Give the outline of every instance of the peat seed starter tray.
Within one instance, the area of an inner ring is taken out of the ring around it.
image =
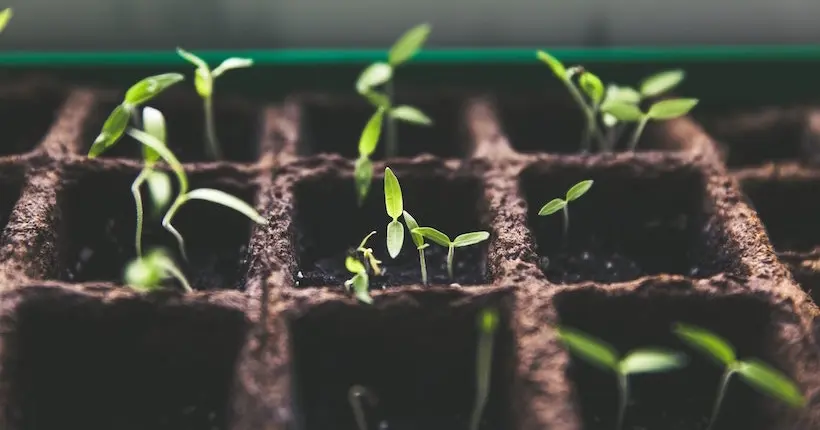
[[[352,179],[355,142],[370,112],[355,96],[304,93],[269,106],[223,92],[216,95],[216,118],[227,161],[209,162],[203,153],[201,100],[185,84],[173,88],[152,102],[168,118],[168,143],[183,162],[194,186],[217,187],[250,201],[270,223],[260,226],[221,206],[189,204],[177,216],[178,227],[188,241],[190,261],[184,268],[197,292],[138,293],[121,286],[121,270],[133,254],[134,209],[129,185],[141,167],[137,142],[125,141],[100,159],[84,156],[121,92],[22,78],[3,85],[0,119],[5,139],[0,164],[2,319],[0,392],[2,428],[107,430],[356,429],[347,390],[356,383],[373,389],[380,401],[367,418],[390,429],[466,429],[474,397],[476,316],[486,305],[500,309],[489,399],[481,429],[613,429],[618,395],[614,379],[570,356],[557,340],[552,325],[571,325],[612,342],[621,351],[646,344],[684,349],[669,330],[678,320],[704,326],[728,338],[744,356],[760,356],[794,378],[809,401],[804,410],[790,410],[738,382],[731,384],[716,428],[767,430],[820,428],[820,359],[812,325],[817,309],[809,295],[820,280],[820,234],[814,219],[819,212],[820,169],[804,162],[820,137],[818,115],[810,107],[704,120],[705,128],[690,117],[650,124],[636,153],[575,155],[582,122],[562,93],[547,99],[538,94],[399,92],[398,100],[420,107],[436,121],[433,127],[399,129],[400,158],[376,161],[373,190],[361,208],[356,204]],[[704,429],[721,369],[692,353],[690,365],[680,372],[635,379],[625,429]],[[443,254],[429,250],[428,263],[433,286],[422,286],[410,240],[396,262],[386,258],[381,173],[388,164],[402,183],[405,204],[422,223],[455,233],[484,229],[492,236],[483,245],[456,251],[455,286],[447,279]],[[360,304],[343,291],[343,255],[372,229],[379,232],[372,244],[391,274],[370,305]],[[561,217],[538,217],[537,209],[578,181],[590,178],[596,185],[573,205],[569,247],[562,247]],[[170,243],[151,220],[146,223],[145,244]]]

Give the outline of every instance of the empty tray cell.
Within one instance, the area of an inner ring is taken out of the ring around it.
[[[617,282],[635,279],[645,275],[665,273],[707,278],[720,270],[724,260],[723,251],[710,246],[710,235],[718,234],[720,229],[704,229],[708,216],[705,212],[705,187],[702,175],[695,167],[679,167],[657,170],[642,168],[636,164],[624,163],[605,167],[591,168],[580,165],[535,165],[522,172],[520,183],[528,203],[528,223],[536,239],[540,266],[550,281],[558,283],[571,283],[592,280],[599,282]],[[566,225],[562,211],[546,216],[537,215],[543,205],[555,198],[563,198],[576,182],[592,179],[595,183],[586,194],[568,204],[569,227],[564,234]]]
[[[214,161],[209,152],[205,123],[204,105],[202,100],[193,96],[188,97],[172,91],[151,101],[148,105],[161,111],[165,117],[167,130],[167,144],[181,162],[193,162]],[[260,111],[252,104],[229,97],[220,97],[218,91],[213,98],[214,108],[215,128],[222,154],[222,160],[235,162],[252,163],[258,158],[261,127]],[[85,152],[89,148],[99,133],[106,118],[116,106],[116,102],[99,103],[84,132]],[[103,157],[141,158],[141,143],[125,134],[115,146],[104,153]],[[137,115],[141,124],[142,110]],[[138,123],[132,121],[132,126]]]
[[[743,179],[742,184],[744,193],[749,197],[751,205],[757,212],[767,231],[775,250],[779,252],[809,252],[820,248],[820,224],[816,221],[820,215],[820,179],[800,176],[789,177],[776,176]]]
[[[477,315],[484,306],[498,306],[501,318],[494,338],[489,395],[480,429],[510,429],[511,393],[516,359],[514,341],[509,321],[510,311],[507,301],[467,300],[462,296],[425,293],[410,301],[379,307],[334,302],[317,305],[290,322],[295,410],[301,428],[308,430],[331,429],[358,430],[348,397],[351,387],[361,386],[377,397],[377,403],[364,407],[368,428],[451,430],[467,430],[475,399],[476,359],[478,332]]]
[[[305,99],[302,104],[300,140],[298,144],[300,155],[310,155],[324,153],[336,153],[348,158],[358,158],[358,144],[363,130],[375,109],[365,101],[353,98],[331,97]],[[396,121],[395,138],[398,149],[398,156],[408,157],[426,153],[441,157],[453,158],[463,156],[466,132],[461,125],[461,105],[456,99],[450,98],[428,99],[406,98],[398,97],[395,104],[408,104],[419,109],[432,119],[433,125],[425,126]],[[374,159],[383,159],[390,132],[385,120],[376,152],[370,157]]]
[[[555,299],[561,325],[581,330],[610,344],[622,355],[636,348],[653,347],[664,348],[685,353],[689,357],[687,367],[667,373],[633,375],[629,379],[631,394],[625,416],[624,429],[671,430],[705,429],[709,420],[723,369],[710,358],[684,344],[673,332],[674,324],[680,322],[703,327],[720,335],[734,346],[740,359],[758,358],[771,363],[773,353],[778,350],[777,342],[768,337],[772,322],[768,319],[776,313],[762,300],[737,296],[718,296],[695,293],[608,293],[604,291],[586,289],[573,292],[562,293]],[[614,429],[619,397],[616,378],[612,373],[602,371],[574,355],[567,373],[575,385],[575,393],[580,402],[585,430]],[[715,428],[762,430],[778,428],[766,406],[776,402],[735,377],[729,384]]]
[[[162,305],[139,299],[110,302],[84,296],[68,296],[64,293],[53,297],[46,295],[34,298],[19,306],[15,319],[16,329],[8,338],[3,353],[3,369],[7,376],[8,404],[4,405],[12,428],[50,430],[73,428],[92,430],[108,430],[114,428],[125,430],[212,430],[227,429],[230,390],[236,361],[247,325],[242,312],[210,304]]]
[[[0,165],[0,232],[2,232],[9,221],[9,218],[14,207],[20,197],[22,186],[22,170],[17,166],[5,164]]]
[[[295,199],[296,249],[299,270],[296,281],[301,286],[340,286],[352,276],[345,268],[345,259],[371,230],[377,232],[365,246],[372,248],[377,259],[383,262],[384,274],[371,277],[371,288],[418,284],[422,282],[419,254],[406,227],[403,248],[395,260],[389,257],[386,246],[386,228],[390,219],[385,211],[383,173],[374,178],[369,195],[362,206],[358,205],[351,175],[331,172],[326,175],[304,179],[295,186]],[[452,238],[463,233],[487,229],[482,226],[480,219],[486,208],[479,179],[469,174],[437,174],[423,168],[395,170],[402,188],[404,207],[420,225],[434,227]],[[487,240],[479,244],[454,250],[454,280],[447,275],[447,248],[431,243],[424,252],[430,284],[447,285],[454,282],[464,285],[484,284],[488,281],[486,265]],[[399,221],[405,223],[402,216]]]
[[[128,169],[109,171],[92,170],[73,173],[74,177],[58,202],[63,213],[58,225],[58,232],[61,243],[59,278],[72,282],[101,281],[121,282],[124,266],[136,256],[135,243],[136,215],[135,203],[130,188],[139,171]],[[194,289],[242,289],[247,265],[248,246],[252,221],[240,213],[221,205],[201,200],[187,201],[174,217],[173,224],[185,239],[187,263],[180,257],[177,243],[173,236],[160,225],[163,212],[158,214],[150,204],[147,189],[143,187],[142,197],[146,205],[144,212],[143,249],[145,253],[153,247],[163,247],[173,255]],[[255,190],[249,179],[241,175],[233,177],[189,172],[191,189],[205,187],[218,189],[232,194],[253,205]]]
[[[0,141],[0,156],[20,154],[34,150],[50,130],[66,98],[65,92],[50,86],[27,86],[19,90],[9,91],[0,91],[0,127],[3,131],[3,135]]]

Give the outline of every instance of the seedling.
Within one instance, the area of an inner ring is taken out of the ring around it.
[[[628,145],[629,150],[634,151],[645,127],[649,120],[667,120],[679,117],[685,115],[698,104],[698,100],[689,98],[663,100],[653,104],[647,112],[643,112],[639,106],[632,104],[616,101],[609,103],[604,103],[601,109],[605,112],[624,122],[637,122],[637,125],[633,133]]]
[[[382,262],[375,258],[372,248],[366,248],[366,243],[372,236],[376,234],[376,231],[371,231],[362,241],[356,250],[357,252],[361,253],[366,266],[369,265],[372,272],[377,276],[381,274],[381,270],[380,265]]]
[[[685,354],[655,348],[649,349],[645,348],[633,350],[621,358],[613,347],[603,341],[578,330],[566,327],[558,328],[558,336],[570,351],[591,364],[604,370],[613,372],[617,376],[620,395],[616,426],[617,430],[622,428],[629,395],[628,377],[633,374],[666,372],[683,367],[688,363]]]
[[[644,79],[639,85],[641,98],[646,99],[660,96],[661,95],[670,91],[679,85],[685,77],[685,72],[680,69],[673,69],[660,72],[652,75]]]
[[[7,8],[0,11],[0,32],[3,32],[13,15],[13,9],[11,8]]]
[[[553,214],[562,209],[564,222],[563,223],[563,231],[565,244],[568,244],[569,223],[569,217],[568,206],[569,202],[576,200],[588,192],[593,184],[594,180],[585,180],[576,184],[569,189],[566,194],[565,199],[557,198],[554,199],[545,204],[540,210],[538,214],[540,216],[545,216]]]
[[[390,257],[395,259],[400,252],[404,241],[404,226],[397,220],[403,213],[403,200],[401,188],[397,178],[390,168],[386,167],[384,177],[384,190],[386,213],[393,219],[387,226],[387,235],[386,244]]]
[[[408,230],[411,232],[411,237],[419,253],[420,269],[421,271],[422,281],[424,285],[428,285],[428,279],[425,255],[424,250],[430,245],[424,242],[424,237],[413,230],[419,228],[419,226],[415,219],[406,211],[403,211],[403,217]]]
[[[424,237],[441,246],[448,248],[447,264],[448,274],[451,279],[453,278],[453,260],[455,248],[461,248],[477,244],[486,240],[489,238],[489,233],[485,231],[473,232],[462,234],[451,241],[448,236],[432,227],[419,227],[410,231]]]
[[[124,275],[124,282],[130,287],[136,290],[145,292],[154,291],[162,287],[163,282],[174,277],[180,283],[186,292],[192,292],[193,290],[182,272],[177,266],[169,255],[163,250],[158,248],[150,251],[144,256],[138,256],[127,265]]]
[[[492,363],[493,347],[495,334],[498,324],[498,312],[494,309],[485,309],[479,315],[478,321],[479,331],[476,359],[476,397],[470,423],[470,430],[478,430],[483,412],[489,395]]]
[[[247,68],[253,66],[253,60],[246,58],[229,58],[225,60],[218,66],[215,69],[211,70],[206,62],[199,57],[181,48],[177,48],[177,53],[186,60],[196,66],[195,77],[195,87],[197,92],[204,102],[205,128],[208,152],[213,159],[222,159],[222,154],[217,135],[213,111],[213,91],[214,81],[226,71],[234,69]]]
[[[378,399],[372,391],[361,385],[353,385],[348,391],[348,400],[351,406],[359,430],[368,430],[362,399],[371,407],[375,407],[378,402]]]
[[[738,360],[735,350],[729,342],[708,330],[695,326],[678,323],[674,330],[677,336],[686,343],[723,366],[724,371],[720,381],[717,397],[715,401],[707,430],[711,429],[717,418],[729,382],[732,375],[737,374],[746,382],[763,393],[773,397],[793,407],[803,407],[805,400],[795,383],[778,371],[758,359]]]
[[[369,294],[369,276],[366,268],[364,264],[352,256],[347,256],[345,262],[346,269],[353,274],[353,277],[346,281],[345,280],[344,286],[348,291],[353,288],[355,296],[361,302],[368,304],[372,304],[372,299]]]

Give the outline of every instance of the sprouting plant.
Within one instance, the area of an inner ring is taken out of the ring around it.
[[[563,234],[565,243],[568,243],[569,223],[569,217],[568,206],[569,202],[576,200],[588,192],[594,182],[593,180],[584,180],[576,184],[569,189],[566,194],[565,199],[556,198],[548,202],[539,210],[538,215],[541,216],[545,216],[550,215],[560,210],[563,212]]]
[[[633,374],[666,372],[682,367],[687,364],[687,357],[682,353],[653,348],[645,348],[633,350],[621,358],[613,347],[603,341],[578,330],[566,327],[557,329],[559,338],[567,347],[571,351],[589,363],[604,370],[613,372],[617,376],[620,395],[616,426],[617,430],[622,428],[629,395],[628,377]]]
[[[453,278],[453,260],[455,248],[461,248],[477,244],[489,238],[489,233],[485,231],[473,232],[462,234],[451,241],[448,236],[432,227],[419,227],[410,231],[416,233],[424,237],[441,246],[448,248],[447,264],[448,274],[451,279]]]
[[[229,70],[252,67],[254,60],[246,58],[229,58],[225,60],[218,66],[212,70],[204,60],[197,56],[181,48],[177,48],[177,53],[186,60],[196,66],[195,77],[195,87],[197,92],[204,102],[205,128],[209,155],[215,159],[222,159],[221,147],[217,136],[213,108],[213,93],[214,81],[224,73]]]
[[[489,395],[492,363],[493,347],[495,334],[498,324],[498,312],[493,308],[482,310],[478,318],[479,333],[476,358],[476,394],[474,406],[470,422],[470,430],[478,430],[481,418]]]
[[[158,248],[150,250],[145,256],[138,256],[128,264],[125,270],[124,277],[125,283],[130,287],[139,291],[153,291],[161,288],[163,282],[174,277],[181,284],[185,291],[189,292],[193,291],[189,283],[182,272],[177,266],[172,259],[163,249]]]
[[[689,98],[681,98],[677,99],[669,99],[656,102],[644,113],[638,105],[617,101],[607,103],[606,101],[601,108],[603,111],[624,122],[638,122],[630,139],[628,146],[629,150],[634,151],[637,146],[641,135],[647,123],[651,120],[667,120],[679,117],[685,115],[698,104],[698,100]]]
[[[129,123],[139,106],[149,101],[173,85],[184,80],[184,76],[177,73],[168,73],[144,78],[129,88],[120,104],[116,106],[104,123],[102,129],[89,150],[88,156],[92,158],[103,153],[117,142],[125,133]],[[139,121],[138,117],[133,120]]]
[[[348,391],[348,400],[351,406],[357,426],[359,430],[368,430],[362,399],[364,399],[370,407],[375,407],[378,402],[378,399],[374,393],[366,387],[359,385],[352,385]]]
[[[800,407],[805,403],[805,399],[795,384],[783,374],[758,359],[738,360],[734,349],[729,342],[717,335],[705,329],[691,325],[678,323],[675,327],[674,331],[679,338],[692,347],[724,366],[724,371],[719,384],[718,392],[707,429],[711,429],[717,418],[729,382],[732,375],[737,374],[745,381],[762,392],[784,402],[793,407]]]
[[[386,244],[390,257],[395,259],[401,251],[404,240],[404,226],[397,220],[403,213],[403,198],[401,188],[397,178],[390,168],[386,166],[384,177],[384,192],[386,211],[388,215],[393,219],[388,223],[387,228]]]
[[[376,231],[373,231],[365,237],[357,248],[356,251],[362,254],[363,261],[365,262],[365,266],[369,265],[372,272],[377,276],[381,274],[381,270],[380,265],[382,262],[375,258],[372,248],[367,248],[366,245],[367,241],[374,235],[376,234]]]
[[[4,30],[9,22],[13,15],[13,9],[11,8],[7,8],[0,11],[0,32],[4,31]]]
[[[424,250],[430,245],[424,242],[424,237],[420,234],[413,231],[419,227],[417,222],[407,211],[403,211],[403,217],[408,230],[411,232],[411,237],[419,253],[420,267],[423,285],[428,285],[428,279],[425,255]]]
[[[354,275],[343,284],[348,291],[353,288],[355,297],[360,301],[367,304],[372,304],[372,299],[369,294],[369,277],[367,269],[364,264],[354,257],[352,256],[347,256],[345,262],[345,266],[348,271]]]

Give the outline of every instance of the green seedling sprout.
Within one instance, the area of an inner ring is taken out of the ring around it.
[[[570,351],[591,364],[604,370],[613,372],[617,376],[620,395],[616,426],[617,430],[622,428],[629,395],[628,377],[633,374],[666,372],[683,367],[688,363],[685,354],[654,348],[645,348],[633,350],[621,358],[613,347],[601,340],[575,329],[564,327],[558,329],[558,337]]]
[[[361,385],[352,385],[348,391],[348,400],[350,404],[359,430],[368,430],[362,399],[364,399],[371,407],[375,407],[378,402],[378,399],[372,391]]]
[[[354,275],[343,284],[348,291],[352,288],[357,299],[362,302],[368,304],[372,304],[373,301],[369,294],[369,277],[366,266],[353,256],[347,256],[345,262],[345,266],[348,271]]]
[[[601,109],[605,112],[624,122],[637,122],[637,125],[633,133],[628,146],[629,150],[634,151],[640,139],[642,133],[649,120],[667,120],[679,117],[685,115],[693,109],[698,103],[698,99],[684,98],[678,99],[668,99],[657,102],[650,106],[647,112],[643,112],[639,106],[633,104],[616,101],[608,103],[604,103]]]
[[[196,67],[195,76],[195,89],[204,102],[205,128],[209,155],[215,159],[222,159],[221,147],[217,136],[213,108],[213,93],[214,81],[228,70],[247,68],[253,66],[253,60],[246,58],[229,58],[225,60],[218,66],[212,70],[204,60],[197,56],[181,48],[177,48],[177,53],[184,59],[192,64]]]
[[[420,267],[423,285],[428,285],[428,279],[425,255],[425,249],[430,245],[424,242],[424,236],[413,231],[419,227],[417,222],[407,211],[403,211],[403,217],[408,230],[411,232],[411,237],[419,253]]]
[[[561,209],[563,213],[563,231],[565,244],[568,244],[569,224],[569,215],[568,208],[569,202],[576,200],[588,192],[594,182],[593,180],[585,180],[576,184],[569,189],[566,194],[565,199],[556,198],[548,202],[539,210],[538,215],[541,216],[547,216],[553,214]]]
[[[476,397],[470,423],[470,430],[478,430],[485,406],[489,396],[491,375],[493,348],[495,334],[498,324],[498,312],[494,309],[485,309],[479,315],[478,321],[479,331],[476,359]]]
[[[395,259],[401,251],[404,240],[404,226],[397,220],[403,213],[403,200],[401,188],[397,178],[390,168],[386,167],[384,177],[384,192],[386,212],[393,220],[387,224],[387,235],[386,243],[389,254],[391,258]]]
[[[0,32],[4,31],[8,23],[13,16],[13,9],[11,8],[7,8],[0,11]]]
[[[146,292],[154,291],[161,288],[163,282],[174,277],[180,283],[186,292],[193,292],[192,288],[182,272],[177,266],[169,255],[163,249],[152,249],[144,256],[138,256],[127,265],[124,275],[125,284],[136,290]]]
[[[381,274],[381,270],[380,265],[382,262],[375,258],[372,248],[367,248],[366,245],[367,241],[374,235],[376,234],[376,231],[371,231],[362,241],[356,250],[357,252],[361,253],[366,266],[369,265],[372,272],[377,276]]]
[[[718,392],[707,430],[711,429],[717,419],[731,376],[737,374],[746,382],[763,393],[773,397],[793,407],[800,407],[805,404],[805,400],[798,388],[792,381],[780,372],[759,360],[755,359],[745,360],[738,360],[734,349],[728,341],[705,329],[691,325],[683,324],[677,324],[674,330],[677,336],[688,345],[725,367],[720,381]]]
[[[123,100],[111,113],[104,123],[101,131],[89,149],[88,157],[93,158],[103,153],[112,146],[124,135],[129,124],[138,107],[151,100],[170,87],[184,79],[183,75],[176,73],[168,73],[144,78],[128,89]]]
[[[451,279],[453,279],[453,261],[455,248],[461,248],[477,244],[488,239],[490,235],[487,231],[472,232],[459,235],[455,239],[451,241],[448,236],[432,227],[419,227],[410,231],[424,237],[441,246],[448,248],[447,264],[448,274]]]

